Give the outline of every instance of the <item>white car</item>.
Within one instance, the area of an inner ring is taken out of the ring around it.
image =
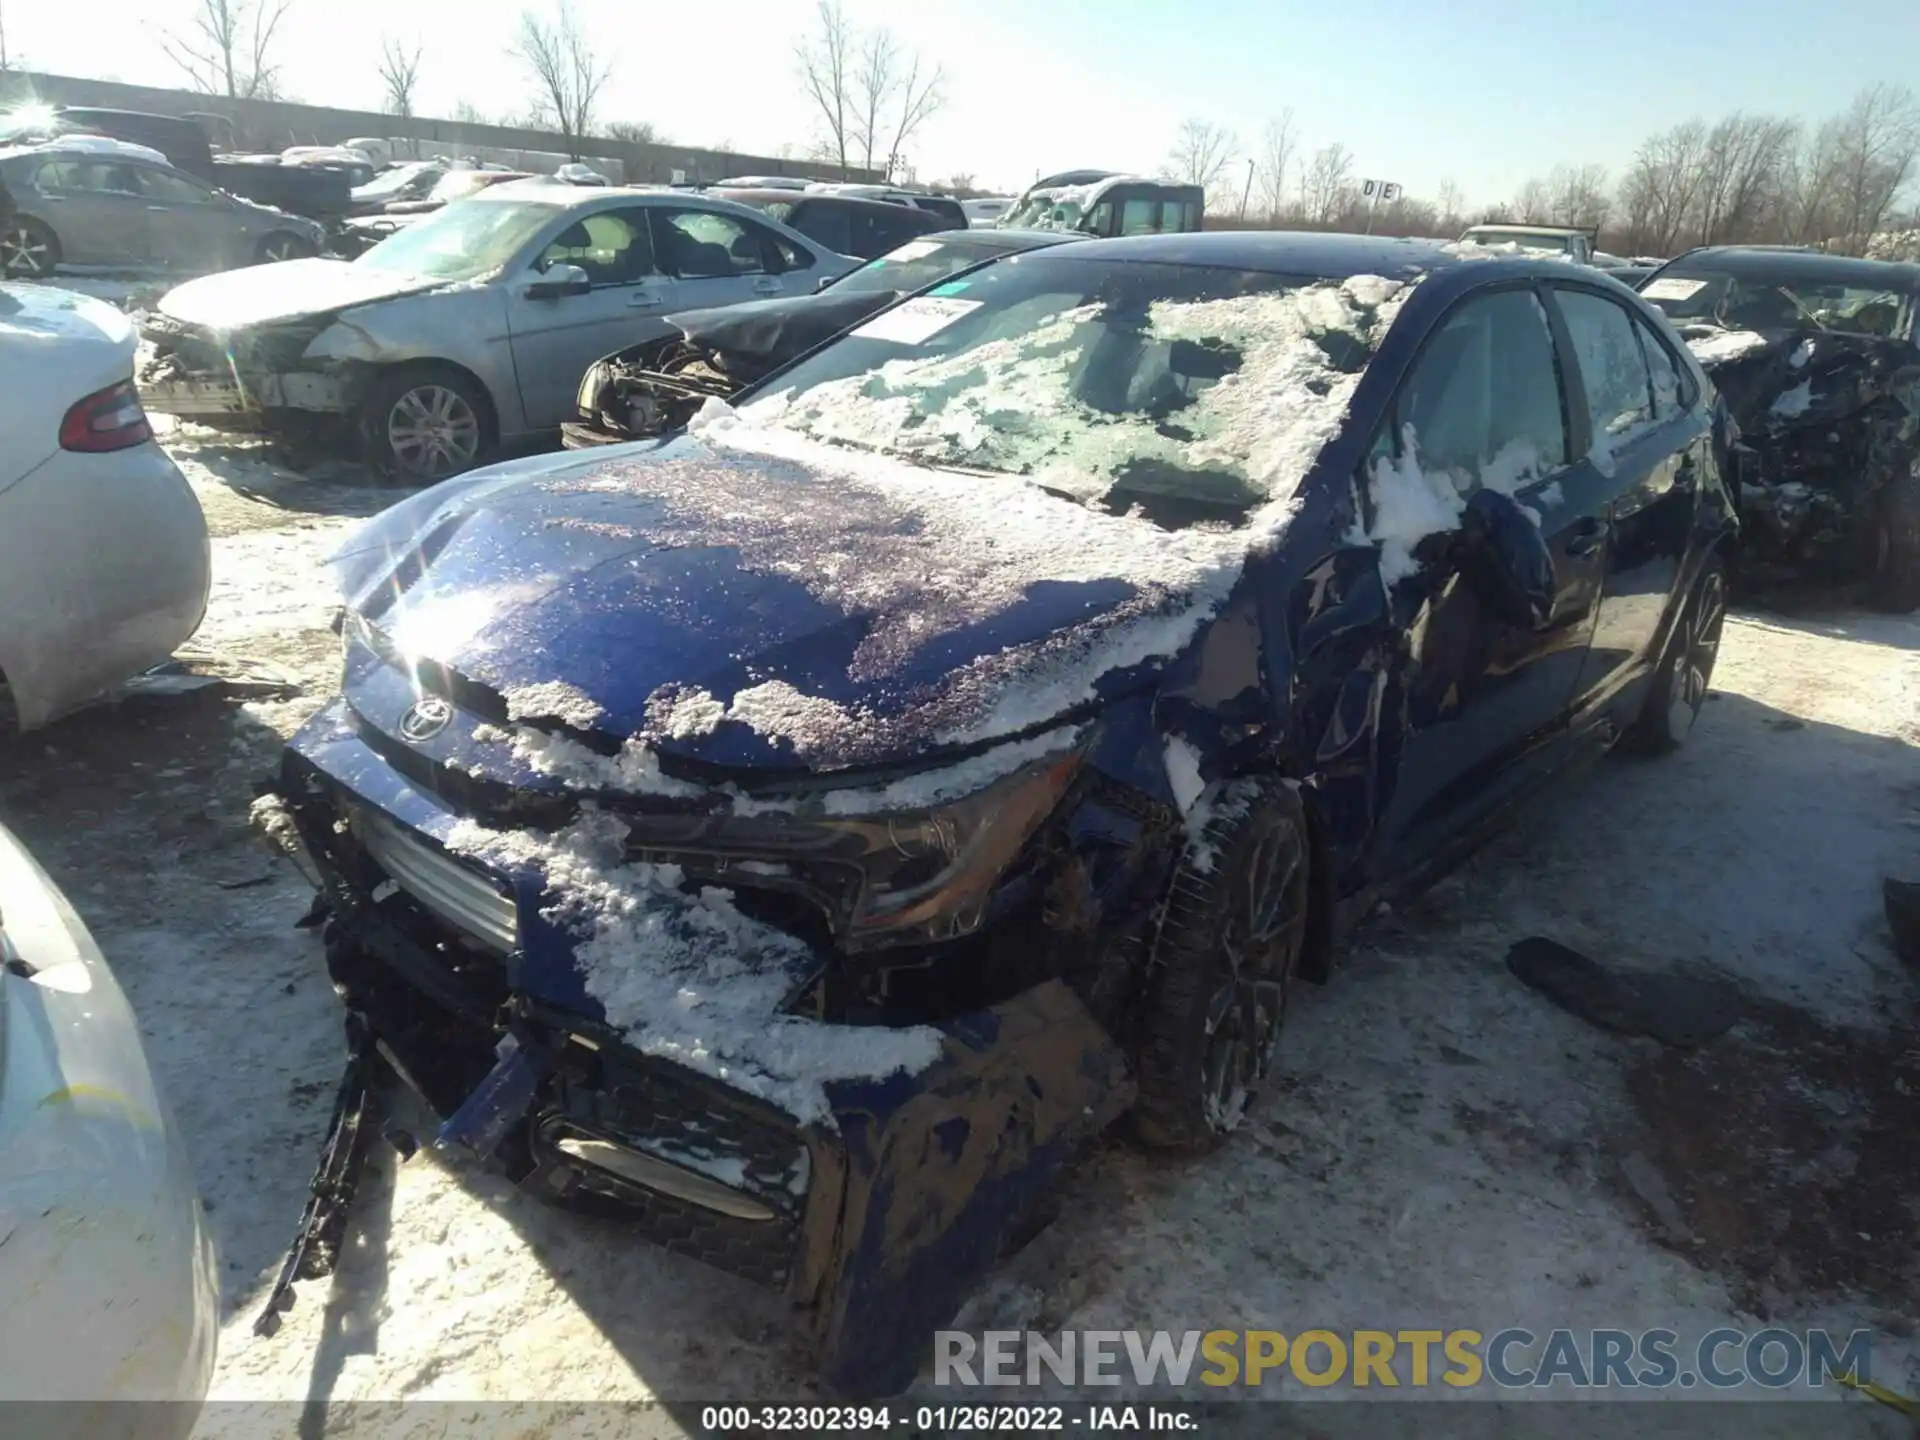
[[[0,284],[0,675],[22,730],[45,724],[163,660],[195,632],[205,611],[210,581],[210,545],[204,514],[183,476],[156,444],[133,383],[135,335],[127,317],[103,301],[36,284]]]
[[[56,887],[8,831],[0,826],[0,1396],[9,1401],[91,1402],[100,1409],[62,1407],[18,1418],[25,1433],[113,1434],[116,1401],[186,1402],[133,1409],[139,1435],[188,1435],[197,1419],[215,1361],[219,1301],[215,1258],[190,1161],[146,1060],[134,1014],[90,935]]]

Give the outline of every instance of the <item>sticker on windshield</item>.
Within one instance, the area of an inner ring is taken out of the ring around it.
[[[1686,300],[1705,287],[1708,281],[1673,277],[1655,280],[1643,288],[1640,293],[1650,300]]]
[[[853,337],[876,339],[904,345],[919,345],[980,307],[983,302],[952,298],[922,296],[907,301],[882,313],[850,332]]]
[[[970,288],[972,282],[967,280],[948,281],[933,288],[927,292],[930,297],[948,297],[960,294]]]
[[[920,259],[937,252],[941,248],[938,244],[923,240],[917,240],[901,245],[881,258],[888,263],[902,263]]]

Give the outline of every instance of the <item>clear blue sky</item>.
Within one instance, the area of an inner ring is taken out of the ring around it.
[[[1881,79],[1920,87],[1920,0],[1688,0],[1594,0],[1586,5],[1484,0],[1467,7],[1395,0],[877,0],[843,0],[851,20],[884,25],[947,68],[951,101],[910,148],[923,178],[971,171],[983,182],[1016,188],[1040,171],[1084,165],[1156,169],[1188,114],[1231,127],[1250,150],[1268,118],[1291,106],[1303,151],[1339,139],[1354,152],[1359,173],[1398,180],[1419,195],[1451,176],[1476,204],[1510,197],[1522,181],[1562,160],[1624,166],[1641,137],[1693,115],[1712,117],[1740,108],[1819,119],[1842,108],[1861,86]],[[813,24],[810,0],[731,0],[687,7],[682,0],[573,0],[579,18],[617,67],[602,107],[607,117],[651,120],[673,139],[776,153],[784,143],[804,150],[813,123],[793,77],[792,43]],[[427,44],[419,109],[443,114],[464,97],[489,110],[524,109],[526,83],[510,54],[519,0],[297,0],[280,49],[284,87],[301,100],[376,108],[381,92],[375,69],[382,33]],[[60,7],[1,0],[10,50],[41,70],[169,84],[177,75],[155,45],[154,26],[184,26],[196,0],[93,0],[82,25]]]

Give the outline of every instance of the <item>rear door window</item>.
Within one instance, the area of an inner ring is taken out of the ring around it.
[[[594,287],[635,284],[656,274],[652,238],[645,209],[637,209],[596,212],[572,223],[543,251],[537,267],[544,270],[555,264],[572,264],[585,271]]]
[[[1568,442],[1557,357],[1545,312],[1531,289],[1514,289],[1472,298],[1457,308],[1428,341],[1396,404],[1391,450],[1405,458],[1409,449],[1423,475],[1445,474],[1462,496],[1484,487],[1508,492],[1559,470],[1568,463]]]
[[[803,202],[793,207],[785,222],[791,227],[829,249],[841,254],[857,254],[853,249],[854,239],[846,209],[821,202]]]
[[[147,168],[137,172],[143,190],[148,198],[165,203],[190,204],[206,204],[212,201],[212,192],[198,183],[178,174]]]
[[[1652,423],[1654,415],[1653,383],[1634,323],[1624,306],[1594,292],[1558,286],[1555,294],[1567,327],[1585,396],[1596,450],[1622,443]]]
[[[767,273],[767,248],[761,237],[767,233],[734,217],[710,211],[660,208],[654,209],[656,249],[661,267],[669,274],[684,279],[714,279]]]
[[[1666,341],[1638,315],[1632,318],[1648,365],[1652,391],[1654,420],[1663,421],[1675,417],[1690,408],[1697,397],[1691,377],[1676,359]]]

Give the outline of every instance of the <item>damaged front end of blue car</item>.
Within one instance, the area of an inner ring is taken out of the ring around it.
[[[1135,1096],[1128,1051],[1159,901],[1187,841],[1148,692],[1124,697],[1031,748],[1041,757],[928,811],[821,818],[727,799],[594,796],[498,784],[424,740],[411,745],[366,720],[370,689],[354,684],[294,739],[255,813],[258,824],[315,884],[328,970],[367,1052],[432,1108],[439,1128],[426,1143],[447,1156],[497,1167],[537,1198],[630,1221],[655,1243],[786,1293],[815,1333],[823,1380],[843,1395],[896,1393],[912,1380],[935,1330],[1018,1235],[1085,1143],[1124,1114]],[[450,841],[462,822],[556,830],[587,804],[617,816],[629,862],[676,867],[689,891],[724,886],[742,911],[805,942],[780,1011],[828,1027],[921,1028],[936,1037],[927,1064],[824,1083],[824,1112],[804,1116],[704,1070],[637,1046],[583,983],[579,942],[540,869],[483,865]],[[454,747],[501,715],[474,686],[410,705],[414,735],[440,724]],[[287,1280],[325,1275],[341,1222],[319,1207],[308,1251],[289,1260]],[[343,1207],[351,1192],[325,1164],[315,1182]]]

